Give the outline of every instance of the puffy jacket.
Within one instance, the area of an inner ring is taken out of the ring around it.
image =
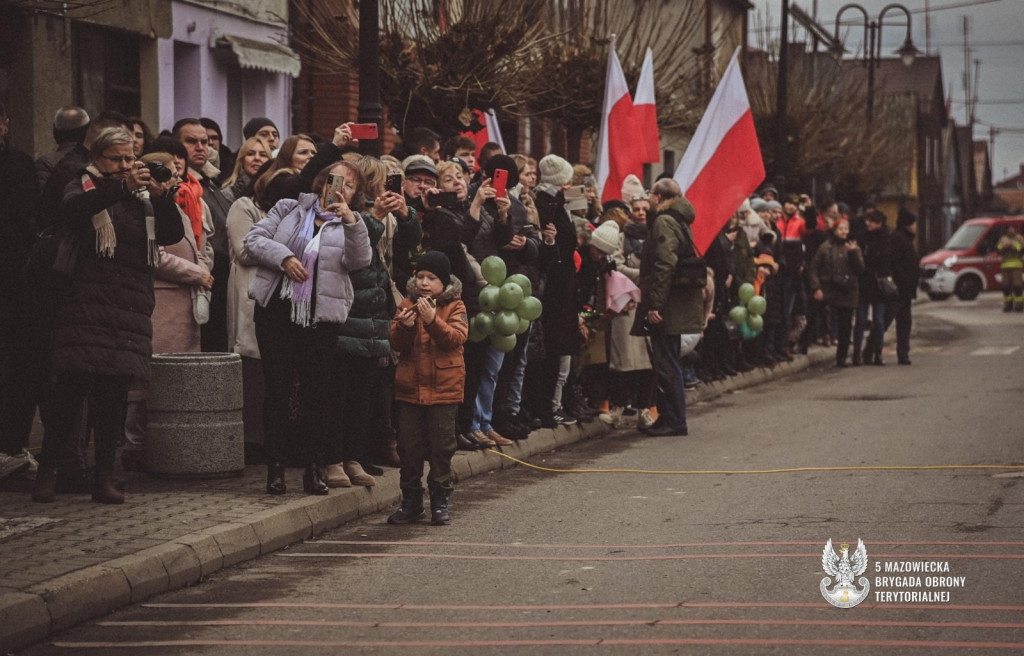
[[[463,400],[466,370],[463,355],[463,346],[468,336],[468,318],[466,308],[460,298],[462,285],[457,277],[452,276],[451,282],[436,300],[435,320],[427,327],[419,317],[413,327],[406,327],[399,322],[396,315],[391,324],[390,336],[392,347],[400,354],[395,376],[395,400],[421,405],[461,404]],[[407,298],[399,305],[399,311],[411,307],[417,295],[414,278],[407,285]]]
[[[133,195],[123,192],[121,179],[90,176],[95,189],[85,192],[81,178],[68,185],[63,202],[64,214],[63,219],[78,245],[77,264],[70,289],[58,308],[53,337],[53,363],[55,371],[77,371],[144,381],[149,379],[152,333],[151,316],[154,306],[153,270],[147,262],[147,240],[143,204]],[[175,244],[184,237],[184,225],[173,199],[168,196],[153,200],[157,243],[163,245]],[[99,257],[95,251],[95,234],[90,217],[104,210],[109,211],[117,242],[113,257]]]
[[[646,318],[647,311],[658,310],[663,320],[660,330],[665,334],[696,334],[701,332],[704,323],[702,287],[677,283],[677,265],[680,258],[692,257],[696,254],[691,226],[695,219],[695,210],[688,200],[679,196],[667,210],[660,210],[650,223],[650,236],[644,243],[641,259],[640,276],[641,302],[636,316],[638,324]],[[634,332],[639,332],[639,325],[634,325]]]
[[[315,275],[315,309],[314,322],[344,323],[354,300],[354,290],[348,272],[369,266],[373,255],[365,223],[361,220],[349,226],[335,216],[320,228],[320,246]],[[287,245],[301,227],[309,210],[319,211],[318,198],[315,194],[301,194],[298,200],[282,199],[274,206],[263,220],[255,224],[245,239],[245,250],[260,267],[250,285],[249,296],[265,308],[283,279],[282,263],[290,256],[301,258],[301,253],[293,253]]]

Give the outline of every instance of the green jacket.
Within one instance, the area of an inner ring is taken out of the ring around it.
[[[696,256],[693,234],[690,227],[696,218],[694,208],[685,198],[680,197],[666,210],[659,211],[650,223],[650,233],[641,253],[640,277],[641,301],[637,314],[637,321],[644,320],[648,311],[658,310],[664,321],[660,330],[665,334],[696,334],[702,332],[703,316],[702,285],[680,282],[676,273],[678,259]]]

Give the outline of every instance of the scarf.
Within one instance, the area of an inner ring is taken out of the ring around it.
[[[95,251],[98,257],[113,259],[117,245],[116,232],[108,209],[105,209],[91,217],[91,223],[96,235],[95,242]],[[147,237],[147,262],[150,267],[155,266],[159,258],[159,254],[155,234],[155,214],[146,189],[142,189],[133,194],[143,203],[145,218],[145,225]],[[92,165],[87,165],[81,180],[83,190],[87,193],[93,191],[96,187],[93,178],[108,178]]]
[[[201,240],[203,231],[203,224],[204,214],[202,201],[203,189],[197,178],[190,173],[186,173],[186,178],[181,182],[176,200],[190,221],[197,249],[201,250],[202,246]]]
[[[280,298],[291,301],[292,307],[291,319],[297,326],[308,327],[316,323],[311,317],[312,301],[322,228],[314,237],[315,220],[317,216],[317,207],[315,203],[308,211],[302,224],[286,245],[298,257],[309,276],[305,281],[297,283],[289,277],[284,277]],[[324,218],[330,220],[334,215],[325,213]]]

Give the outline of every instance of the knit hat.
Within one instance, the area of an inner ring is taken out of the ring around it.
[[[448,258],[443,252],[431,250],[420,255],[416,263],[415,272],[429,271],[439,278],[443,285],[447,287],[451,281],[451,266]]]
[[[621,193],[622,200],[630,204],[635,197],[646,197],[646,192],[640,179],[634,174],[628,174],[622,182]]]
[[[618,249],[619,245],[619,235],[620,231],[617,223],[613,220],[606,220],[597,227],[590,236],[590,245],[596,248],[607,255],[612,253]]]
[[[425,172],[436,178],[438,177],[438,171],[432,159],[424,155],[416,154],[405,158],[402,163],[404,172],[406,176],[415,171]]]
[[[256,117],[249,120],[243,127],[243,135],[245,139],[248,139],[254,137],[260,129],[266,126],[270,126],[277,130],[277,127],[273,121],[266,117]]]
[[[767,201],[766,204],[768,210],[781,210],[783,205],[777,201]]]
[[[538,165],[538,169],[540,174],[540,182],[558,187],[567,184],[572,178],[574,174],[573,168],[569,162],[562,158],[554,154],[549,154],[541,159]]]
[[[753,211],[756,212],[768,211],[769,207],[768,202],[763,200],[759,198],[756,198],[750,201],[750,206]]]
[[[901,207],[898,212],[897,220],[896,224],[898,228],[906,227],[917,222],[917,217],[915,214],[905,207]]]
[[[777,272],[779,268],[771,253],[766,252],[754,258],[755,265],[760,266],[766,266],[770,268],[775,272]]]
[[[510,189],[519,183],[519,173],[517,164],[512,158],[504,154],[498,153],[490,157],[483,166],[483,170],[486,177],[493,179],[494,171],[498,169],[502,169],[508,171],[508,178],[505,186]]]
[[[851,207],[847,204],[843,202],[837,202],[837,210],[840,214],[844,214],[851,215]]]
[[[739,208],[737,212],[738,214],[745,215],[753,211],[749,199],[745,199]]]
[[[800,198],[798,194],[794,192],[789,192],[782,197],[782,201],[785,203],[790,203],[794,205],[800,205]]]
[[[779,193],[776,187],[769,185],[767,185],[760,190],[759,195],[763,197],[765,193],[773,193],[776,198],[779,198]]]

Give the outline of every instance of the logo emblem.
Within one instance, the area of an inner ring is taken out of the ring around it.
[[[831,604],[840,608],[851,608],[862,602],[869,595],[870,583],[868,577],[861,577],[857,582],[863,587],[859,591],[853,584],[855,578],[867,570],[867,552],[862,540],[858,538],[858,543],[851,560],[849,553],[849,543],[840,544],[841,554],[837,555],[833,549],[831,537],[829,538],[822,553],[822,566],[825,573],[829,575],[823,578],[820,583],[820,590],[824,598]],[[830,576],[836,578],[836,585],[831,590],[827,589],[832,583]]]

